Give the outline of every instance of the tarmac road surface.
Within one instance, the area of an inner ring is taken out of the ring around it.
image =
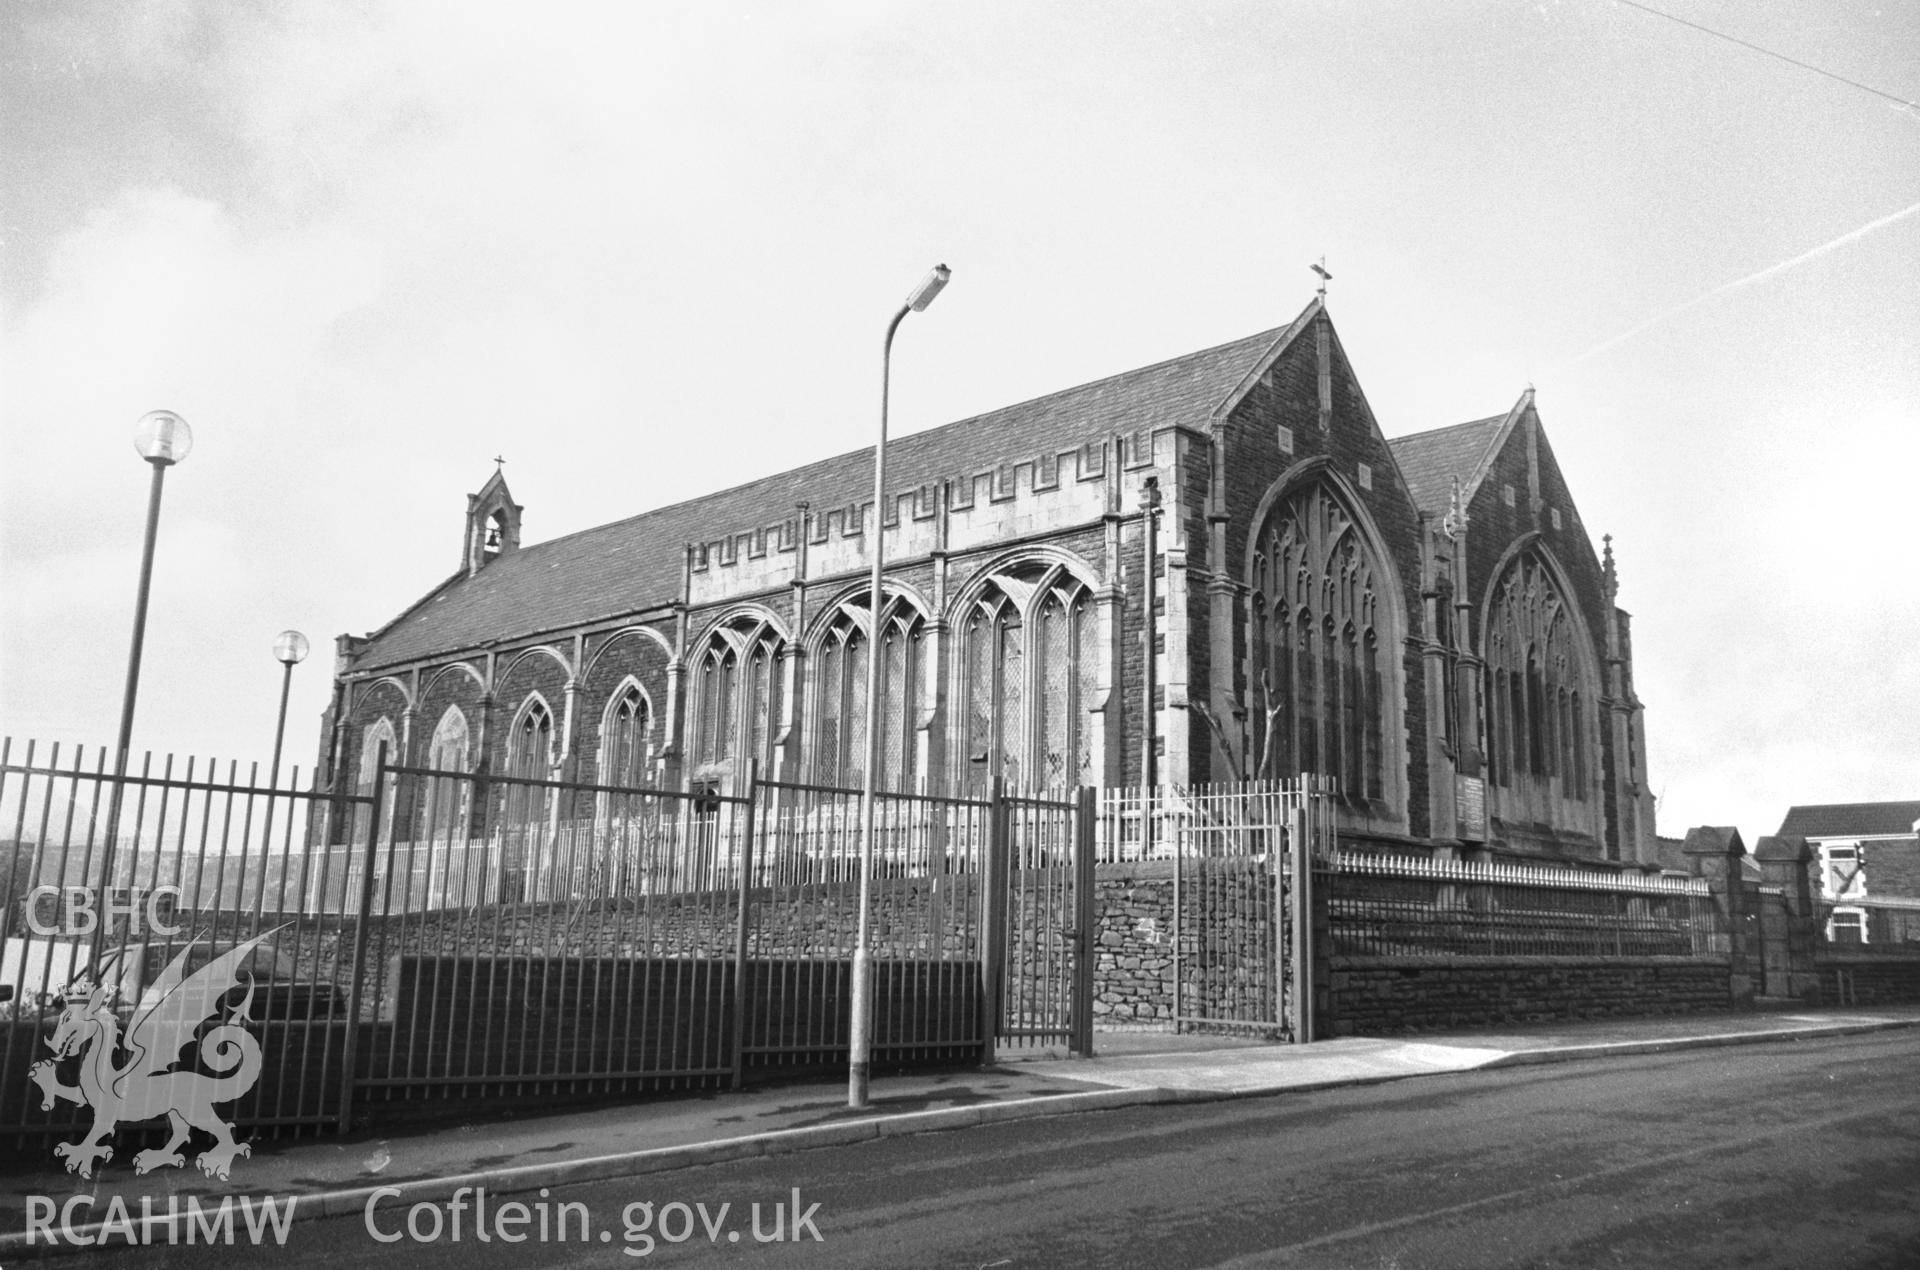
[[[1191,1105],[1132,1108],[897,1138],[512,1196],[469,1197],[455,1243],[447,1205],[413,1213],[405,1203],[374,1209],[371,1231],[364,1217],[293,1223],[283,1248],[158,1248],[90,1254],[89,1265],[491,1267],[648,1265],[1045,1267],[1271,1265],[1429,1267],[1548,1266],[1920,1267],[1920,1031],[1905,1031],[1462,1073],[1382,1085]]]

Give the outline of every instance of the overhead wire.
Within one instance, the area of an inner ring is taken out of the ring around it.
[[[1914,101],[1852,79],[1790,56],[1633,0],[1614,0],[1620,4],[1675,23],[1762,54],[1893,102],[1909,110],[1920,110],[1920,105]]]

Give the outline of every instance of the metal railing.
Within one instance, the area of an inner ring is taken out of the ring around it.
[[[26,750],[18,763],[10,742],[0,748],[0,804],[12,868],[0,877],[7,1020],[0,1042],[0,1131],[65,1132],[80,1107],[40,1115],[33,1065],[51,1056],[46,1039],[104,984],[119,1029],[174,956],[198,940],[198,962],[260,937],[244,970],[255,995],[244,1002],[238,979],[209,998],[210,1013],[248,1008],[263,1061],[256,1083],[224,1113],[247,1125],[346,1124],[365,1103],[481,1095],[523,1096],[743,1080],[747,1067],[844,1062],[849,1027],[850,967],[859,916],[859,791],[747,779],[734,793],[630,789],[402,766],[380,751],[364,794],[261,787],[253,773],[166,761],[117,778],[103,754]],[[1090,1044],[1092,801],[1004,794],[981,799],[885,793],[876,796],[873,938],[877,1060],[980,1057],[999,1039]],[[112,906],[113,921],[89,927],[86,914]]]
[[[178,960],[177,979],[209,966],[226,953],[239,955],[207,1006],[210,1017],[230,988],[233,1009],[245,1004],[263,1057],[251,1085],[235,1096],[231,1115],[257,1126],[329,1123],[336,1117],[353,990],[351,944],[339,919],[302,902],[310,888],[326,889],[331,859],[306,850],[314,828],[331,816],[349,816],[361,799],[302,788],[297,769],[281,787],[262,784],[257,767],[147,756],[117,777],[108,752],[0,740],[0,1000],[0,1131],[53,1132],[72,1126],[83,1109],[82,1085],[70,1085],[48,1110],[30,1081],[35,1064],[52,1057],[48,1037],[63,1027],[79,1036],[78,1051],[102,1074],[132,1071],[111,1051],[130,1036],[135,1004],[166,985],[168,968]]]
[[[1297,778],[1230,783],[1111,788],[1101,790],[1095,858],[1102,864],[1175,858],[1183,853],[1257,857],[1285,848],[1284,836],[1295,815],[1304,810],[1314,828],[1313,838],[1321,855],[1333,849],[1333,801],[1338,787],[1333,778],[1305,772]]]
[[[1640,877],[1558,867],[1458,861],[1342,851],[1336,854],[1326,884],[1333,953],[1372,956],[1695,956],[1727,952],[1728,939],[1704,879]]]

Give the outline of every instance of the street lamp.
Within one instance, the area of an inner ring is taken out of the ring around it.
[[[873,528],[870,543],[871,553],[866,710],[866,744],[862,806],[859,918],[853,968],[849,1087],[849,1107],[862,1108],[868,1106],[872,1047],[872,963],[870,943],[871,898],[876,784],[881,751],[879,689],[882,594],[884,500],[886,495],[886,455],[891,346],[898,327],[909,312],[924,311],[951,278],[948,266],[937,264],[915,288],[887,325],[883,348],[882,387],[879,435],[874,458]]]
[[[184,419],[171,411],[155,410],[140,417],[132,439],[137,453],[152,466],[148,506],[132,636],[115,757],[115,776],[107,823],[107,839],[102,854],[102,886],[111,896],[120,813],[139,677],[160,507],[166,469],[185,460],[193,445],[192,430]],[[104,937],[105,922],[96,923],[96,942]]]
[[[273,643],[273,656],[284,665],[283,681],[270,774],[269,789],[277,787],[277,781],[293,667],[305,659],[310,647],[308,639],[300,631],[289,629],[280,633]]]
[[[273,840],[274,802],[281,756],[292,671],[294,666],[305,659],[309,650],[309,642],[302,632],[290,629],[280,632],[273,644],[273,655],[284,667],[282,686],[271,765],[263,833],[263,860],[271,853]],[[265,888],[264,881],[256,900],[257,906],[264,906]]]

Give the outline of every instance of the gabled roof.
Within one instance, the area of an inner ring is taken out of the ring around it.
[[[1504,414],[1391,439],[1387,442],[1419,510],[1441,515],[1448,510],[1453,478],[1458,478],[1464,495],[1509,415]]]
[[[614,617],[670,603],[680,596],[685,544],[768,525],[790,516],[797,502],[806,500],[818,511],[871,500],[871,446],[748,483],[502,555],[472,576],[452,577],[373,636],[355,660],[355,670],[367,670]],[[1207,427],[1221,403],[1242,390],[1253,368],[1269,363],[1319,306],[1317,299],[1294,323],[888,442],[891,486],[901,492],[943,479],[968,476],[1001,463],[1068,451],[1113,435],[1172,426]]]
[[[1778,832],[1780,836],[1819,838],[1913,834],[1920,817],[1920,801],[1882,802],[1812,805],[1795,805],[1790,808]]]

